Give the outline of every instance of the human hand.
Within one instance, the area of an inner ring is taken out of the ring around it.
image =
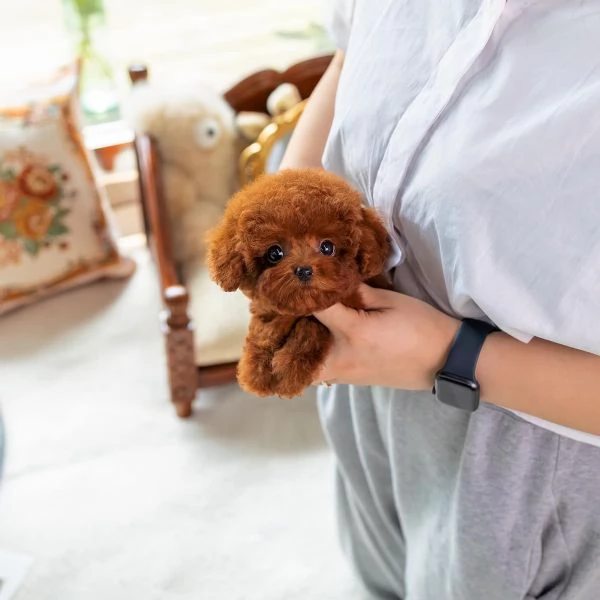
[[[333,344],[316,382],[374,385],[397,388],[430,391],[433,386],[435,374],[443,365],[459,326],[459,321],[448,316],[424,302],[397,292],[372,288],[364,284],[359,289],[366,308],[360,312],[339,304],[313,315],[329,329],[333,336]]]

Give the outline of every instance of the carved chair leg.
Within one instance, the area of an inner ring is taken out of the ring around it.
[[[163,331],[165,338],[167,363],[171,400],[179,417],[185,418],[191,415],[193,402],[197,392],[197,368],[195,363],[193,326],[187,314],[187,304],[188,298],[184,288],[177,286],[165,290],[165,302],[166,308],[161,317]]]
[[[191,329],[177,329],[165,328],[166,354],[171,400],[179,417],[189,417],[192,411],[192,404],[196,395],[197,385],[197,370],[194,359],[193,338],[193,333]]]

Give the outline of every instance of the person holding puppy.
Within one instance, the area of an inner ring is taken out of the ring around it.
[[[359,312],[338,304],[315,315],[334,335],[334,344],[320,376],[319,403],[325,433],[336,455],[338,508],[343,545],[362,580],[375,598],[430,600],[597,599],[600,588],[600,174],[600,3],[526,0],[408,0],[373,4],[363,0],[335,0],[331,29],[339,50],[311,97],[280,168],[320,167],[345,177],[383,217],[394,246],[388,263],[396,291],[361,288],[367,309]]]

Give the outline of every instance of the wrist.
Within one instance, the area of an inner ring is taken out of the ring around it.
[[[482,348],[476,367],[475,375],[480,387],[482,398],[489,402],[493,402],[494,391],[497,386],[497,381],[498,377],[510,381],[510,378],[506,378],[503,372],[501,359],[499,359],[499,354],[502,355],[506,352],[518,353],[521,348],[521,344],[517,343],[507,335],[497,332],[488,336]],[[500,369],[496,368],[500,364]]]
[[[435,327],[436,332],[434,344],[431,339],[425,340],[423,345],[431,350],[430,354],[427,361],[424,376],[424,384],[423,389],[427,391],[431,391],[434,385],[436,375],[446,362],[451,347],[455,339],[461,324],[460,320],[449,316],[444,313],[440,312]]]
[[[478,409],[481,398],[481,391],[479,382],[477,378],[477,367],[480,354],[488,336],[499,329],[494,325],[485,321],[466,317],[461,323],[443,366],[436,376],[433,391],[439,401],[450,406],[472,412]]]

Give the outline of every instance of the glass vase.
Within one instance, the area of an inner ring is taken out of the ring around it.
[[[119,110],[118,91],[109,57],[110,52],[104,5],[102,0],[61,0],[64,12],[65,24],[73,52],[81,61],[80,100],[83,117],[86,124],[100,123],[119,119]]]

